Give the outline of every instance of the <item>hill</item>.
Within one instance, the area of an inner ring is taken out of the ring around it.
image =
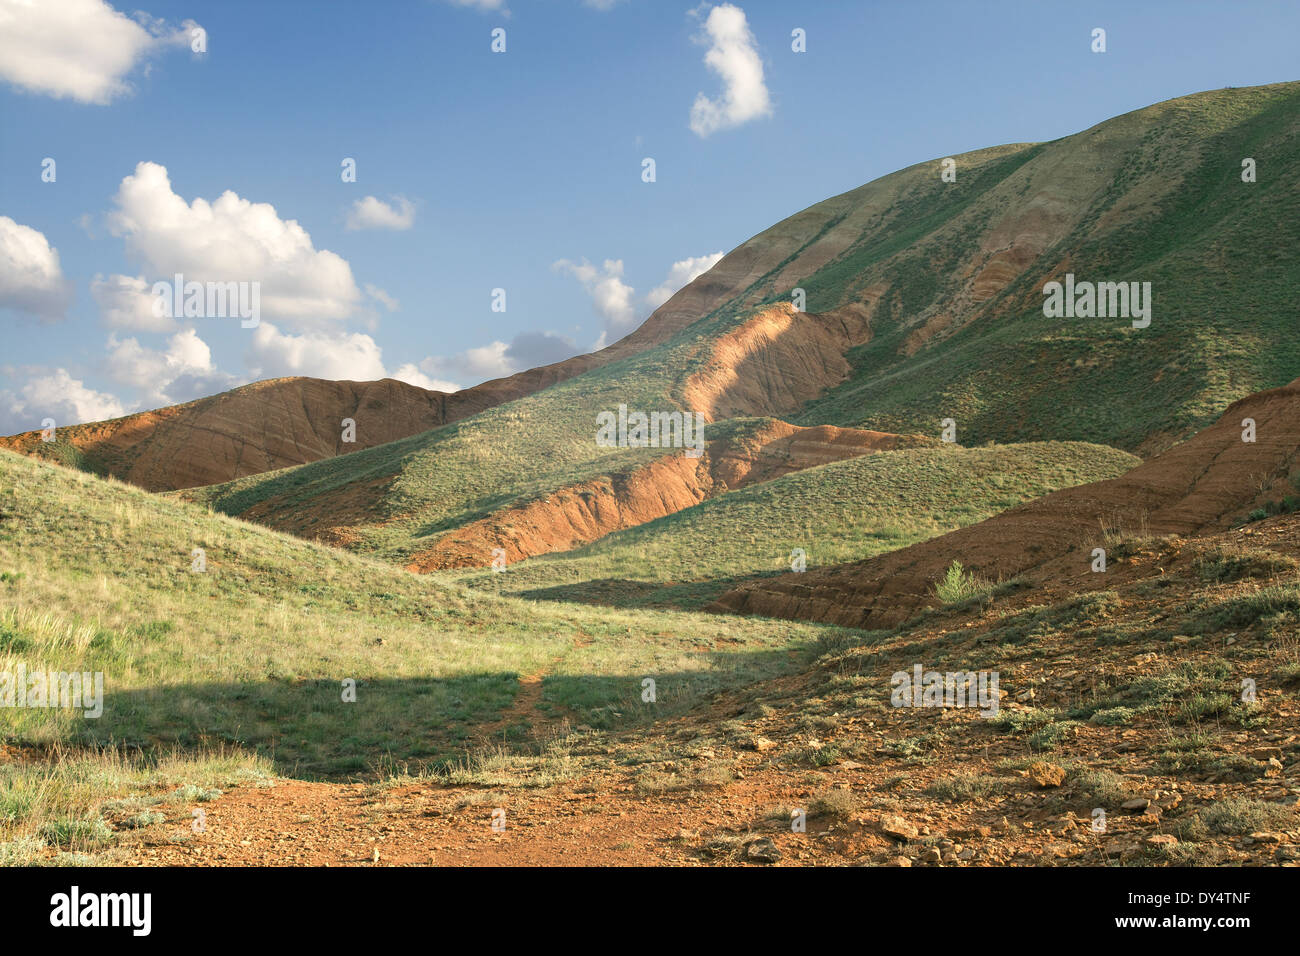
[[[1102,446],[1079,443],[1032,443],[969,449],[950,445],[895,450],[822,464],[722,494],[658,519],[610,534],[577,549],[508,565],[506,573],[476,572],[458,578],[467,585],[534,599],[578,601],[614,606],[664,606],[698,609],[743,579],[787,572],[798,548],[808,568],[832,565],[897,549],[979,521],[1057,489],[1120,475],[1141,462],[1135,456]]]
[[[855,627],[873,627],[902,620],[939,600],[935,587],[955,560],[968,572],[990,581],[1069,582],[1086,591],[1113,571],[1094,571],[1095,548],[1105,549],[1109,561],[1121,560],[1164,536],[1185,537],[1219,531],[1280,512],[1300,511],[1300,382],[1234,402],[1216,424],[1117,478],[1058,491],[972,526],[877,558],[748,584],[722,595],[717,608],[753,614],[830,622]]]
[[[1300,159],[1300,83],[1196,94],[1130,113],[1052,143],[996,147],[956,157],[957,181],[944,182],[939,162],[913,166],[811,207],[742,244],[673,299],[654,330],[655,344],[445,427],[339,458],[196,490],[190,496],[219,510],[409,565],[461,527],[504,528],[523,510],[540,525],[564,527],[565,515],[537,516],[538,503],[610,482],[673,452],[667,449],[601,447],[595,440],[596,415],[619,408],[704,413],[712,437],[725,439],[752,416],[779,417],[804,427],[825,425],[935,437],[950,418],[960,443],[1082,440],[1151,455],[1192,434],[1244,395],[1300,376],[1300,346],[1283,303],[1299,276],[1283,250],[1296,244],[1300,189],[1289,177],[1269,174],[1249,184],[1240,177],[1243,155],[1273,169]],[[1083,281],[1152,282],[1153,318],[1147,328],[1133,328],[1131,320],[1046,318],[1042,288],[1070,273]],[[792,306],[794,289],[804,290],[808,312]],[[488,563],[481,537],[472,547]]]

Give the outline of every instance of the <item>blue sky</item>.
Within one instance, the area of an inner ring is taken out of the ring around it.
[[[139,0],[148,20],[99,0],[0,0],[0,322],[0,433],[28,429],[50,415],[61,425],[189,399],[258,378],[290,373],[364,379],[393,375],[427,386],[463,386],[610,342],[634,328],[667,293],[747,238],[810,204],[911,164],[1000,143],[1051,140],[1153,102],[1201,90],[1294,80],[1300,3],[956,3],[740,2],[732,9],[646,0],[525,0],[348,2]],[[261,281],[261,325],[252,330],[229,318],[156,319],[143,312],[151,284],[181,268],[194,279]],[[1107,30],[1105,54],[1091,52],[1093,27]],[[343,158],[356,159],[357,182],[340,180]],[[506,52],[491,52],[492,29],[505,29]],[[806,53],[791,50],[792,29],[806,30]],[[642,182],[643,158],[656,161],[656,182]],[[506,311],[491,310],[494,288],[506,289]],[[206,52],[192,52],[195,26],[206,31]],[[55,159],[55,182],[41,181],[44,158]]]

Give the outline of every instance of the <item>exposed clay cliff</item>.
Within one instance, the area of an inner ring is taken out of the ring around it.
[[[809,467],[890,449],[913,440],[885,433],[828,426],[802,428],[775,421],[744,439],[721,439],[709,443],[701,456],[690,458],[682,451],[623,472],[564,487],[540,499],[505,509],[443,535],[433,546],[415,555],[407,567],[415,572],[490,565],[494,548],[502,548],[508,561],[575,548],[615,531],[639,525],[682,510],[721,493]]]

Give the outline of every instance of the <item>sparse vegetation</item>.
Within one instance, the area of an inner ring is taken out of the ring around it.
[[[993,589],[993,584],[966,570],[959,561],[953,561],[942,578],[935,586],[935,593],[939,600],[948,605],[959,604],[987,596]]]

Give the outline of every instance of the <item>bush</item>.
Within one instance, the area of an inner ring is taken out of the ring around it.
[[[990,583],[965,570],[960,562],[954,560],[947,570],[944,577],[935,585],[934,593],[946,605],[956,604],[982,597],[990,593],[994,587]]]
[[[1203,580],[1214,582],[1227,582],[1249,577],[1267,578],[1278,574],[1300,570],[1300,563],[1291,557],[1264,550],[1252,549],[1231,549],[1219,547],[1197,559],[1195,567]]]
[[[1211,805],[1200,816],[1210,830],[1229,835],[1244,835],[1271,828],[1288,829],[1297,823],[1297,815],[1291,808],[1261,800],[1249,798],[1232,797]]]

